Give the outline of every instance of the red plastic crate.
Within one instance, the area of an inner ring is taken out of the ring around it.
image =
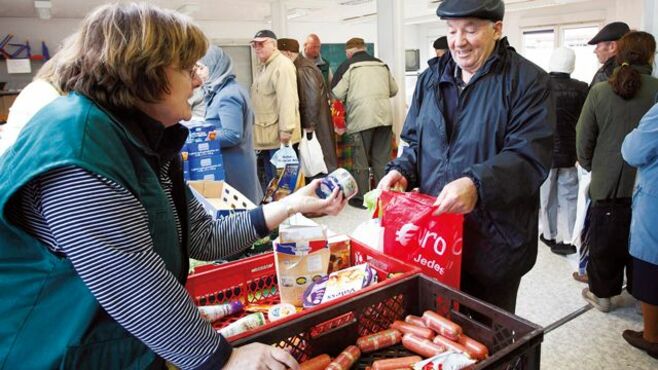
[[[240,300],[245,304],[275,304],[280,302],[279,297],[274,256],[272,252],[229,263],[210,267],[206,266],[189,276],[186,286],[187,290],[197,305],[221,304],[233,300]],[[413,266],[369,248],[357,241],[351,240],[351,257],[352,265],[368,262],[378,273],[379,282],[357,292],[311,308],[250,331],[231,337],[230,341],[241,339],[246,339],[258,333],[287,323],[309,314],[351,299],[355,296],[360,295],[407,277],[417,274],[420,270]],[[348,314],[317,325],[312,329],[312,334],[323,333],[340,326],[347,322],[354,320],[353,316]],[[248,314],[243,313],[229,316],[212,324],[217,330]]]

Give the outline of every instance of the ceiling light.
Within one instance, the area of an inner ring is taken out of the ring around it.
[[[51,17],[51,13],[52,5],[51,1],[34,1],[34,6],[40,19],[50,19]]]

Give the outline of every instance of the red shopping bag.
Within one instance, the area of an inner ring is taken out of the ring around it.
[[[463,225],[463,216],[456,214],[443,214],[439,216],[433,216],[435,197],[415,192],[401,193],[384,191],[380,198],[383,209],[382,224],[384,231],[384,253],[400,259],[418,267],[427,275],[447,285],[458,289],[460,284]]]

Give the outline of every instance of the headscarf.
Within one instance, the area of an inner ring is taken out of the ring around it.
[[[232,61],[229,55],[225,53],[223,49],[215,45],[211,45],[208,50],[205,56],[201,59],[201,63],[205,65],[208,68],[209,72],[208,80],[203,84],[203,88],[206,95],[210,93],[217,92],[228,80],[235,78],[235,75],[232,70]]]

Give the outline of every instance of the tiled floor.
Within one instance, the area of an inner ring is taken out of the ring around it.
[[[571,274],[576,263],[575,256],[565,258],[551,253],[549,248],[540,243],[537,264],[522,280],[517,305],[517,315],[545,327],[585,307],[586,312],[546,333],[542,345],[541,370],[613,370],[622,369],[645,370],[658,369],[658,361],[627,344],[621,337],[621,332],[626,329],[642,330],[642,318],[636,311],[632,298],[625,296],[612,301],[623,307],[606,314],[589,307],[581,296],[581,291],[586,285],[572,279]],[[347,206],[339,216],[319,218],[315,220],[327,225],[336,232],[351,233],[358,225],[369,217],[367,212]]]

